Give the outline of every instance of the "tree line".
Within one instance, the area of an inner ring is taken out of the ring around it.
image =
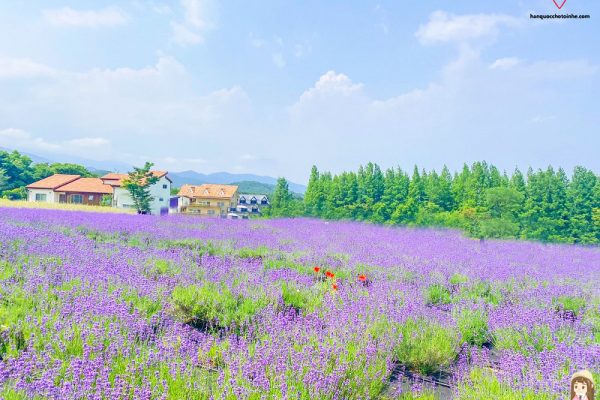
[[[556,242],[591,244],[600,243],[600,177],[590,170],[577,166],[570,179],[563,169],[528,170],[525,175],[517,168],[510,176],[482,160],[469,166],[465,164],[460,172],[451,173],[446,166],[439,172],[421,170],[415,166],[411,174],[399,168],[383,170],[373,162],[360,167],[357,172],[346,172],[336,175],[320,171],[313,165],[304,201],[291,199],[285,179],[281,178],[276,187],[269,216],[306,216],[330,219],[345,219],[395,225],[451,227],[462,229],[472,236],[480,238],[517,238]]]
[[[15,200],[26,199],[27,195],[25,187],[34,182],[55,174],[71,174],[80,175],[83,177],[93,177],[95,175],[83,166],[77,164],[65,163],[35,163],[27,156],[15,151],[10,152],[4,151],[0,151],[0,197]]]

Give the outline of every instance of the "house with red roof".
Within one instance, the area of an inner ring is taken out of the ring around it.
[[[128,178],[128,174],[120,174],[110,173],[100,178],[86,178],[76,175],[56,174],[33,183],[26,187],[28,194],[28,201],[33,202],[64,203],[94,205],[109,204],[114,207],[121,208],[131,208],[135,207],[127,189],[123,188],[123,181]],[[152,171],[153,174],[159,178],[158,182],[150,186],[150,193],[153,199],[151,203],[151,213],[159,215],[168,212],[171,186],[171,181],[166,171]]]

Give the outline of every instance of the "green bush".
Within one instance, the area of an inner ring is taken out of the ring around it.
[[[456,273],[452,275],[453,276],[449,279],[449,283],[453,285],[460,285],[464,283],[468,282],[468,277],[459,273]]]
[[[488,317],[484,311],[480,309],[464,308],[453,312],[457,327],[461,335],[463,341],[473,345],[480,346],[489,341],[490,337],[489,336]]]
[[[410,369],[418,372],[422,374],[429,374],[436,371],[441,370],[451,364],[458,354],[459,344],[459,336],[454,330],[423,319],[416,320],[409,319],[399,326],[399,332],[402,336],[394,349],[394,357],[396,361],[403,364]]]
[[[311,288],[300,288],[296,285],[283,282],[281,287],[283,303],[287,306],[293,308],[298,311],[312,312],[322,305],[324,291],[322,287],[324,285],[317,285]]]
[[[483,281],[479,281],[470,286],[465,286],[462,288],[458,297],[460,299],[467,299],[472,300],[476,302],[483,301],[490,304],[497,305],[502,301],[503,297],[498,288],[492,286],[489,282]]]
[[[452,300],[450,291],[444,286],[440,284],[434,284],[427,287],[425,294],[425,299],[426,303],[432,305],[436,305],[449,304]]]
[[[268,298],[262,295],[255,299],[234,294],[225,286],[208,282],[202,285],[192,285],[184,287],[176,287],[172,293],[172,300],[176,315],[186,323],[197,327],[209,330],[221,329],[230,327],[239,333],[245,324],[249,323],[254,315],[266,306],[269,302]]]
[[[574,341],[576,333],[573,328],[567,327],[560,328],[554,332],[548,325],[535,325],[530,327],[520,327],[522,328],[510,327],[500,328],[495,330],[492,335],[494,346],[499,349],[508,349],[522,354],[529,355],[543,351],[553,349],[557,343],[565,343],[570,344]]]
[[[263,258],[270,254],[270,249],[264,246],[258,246],[260,247],[254,248],[244,247],[237,250],[237,255],[241,258]]]
[[[483,399],[506,400],[553,400],[557,397],[548,393],[540,392],[535,392],[529,389],[523,390],[513,389],[510,384],[501,383],[491,371],[480,368],[476,368],[471,370],[469,378],[459,384],[458,389],[457,400],[478,400]]]
[[[571,312],[576,316],[581,314],[581,312],[585,307],[587,303],[585,299],[579,297],[571,296],[560,296],[553,299],[553,304],[558,310]]]

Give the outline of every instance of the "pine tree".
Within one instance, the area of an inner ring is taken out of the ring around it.
[[[582,167],[578,166],[575,169],[567,192],[570,234],[572,241],[579,243],[595,243],[596,241],[592,217],[592,211],[597,200],[594,192],[599,181],[593,172]]]

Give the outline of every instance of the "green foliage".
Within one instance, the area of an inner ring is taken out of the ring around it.
[[[264,246],[260,246],[255,248],[244,247],[237,250],[237,255],[241,258],[263,258],[267,256],[271,251],[270,249]]]
[[[150,171],[154,163],[146,162],[143,168],[134,167],[134,171],[130,172],[127,179],[123,183],[123,187],[128,190],[134,204],[139,213],[145,214],[150,212],[150,204],[153,200],[153,198],[150,194],[150,186],[158,182],[159,178]]]
[[[530,355],[555,348],[557,343],[565,343],[570,344],[574,341],[575,335],[573,328],[569,327],[561,327],[553,333],[552,329],[546,325],[535,325],[528,327],[508,327],[496,329],[492,334],[494,346],[499,349],[506,349],[521,353],[525,355]]]
[[[281,287],[282,299],[285,305],[293,308],[299,311],[303,311],[308,313],[313,312],[319,307],[320,307],[323,301],[324,285],[319,285],[309,288],[301,288],[294,284],[283,282]]]
[[[485,312],[481,309],[465,308],[453,311],[453,316],[463,341],[472,345],[481,346],[490,340],[488,322],[488,318]]]
[[[471,300],[476,302],[483,301],[490,304],[497,305],[501,302],[503,298],[502,294],[498,288],[494,286],[490,283],[486,281],[477,281],[470,285],[462,287],[457,297],[457,300],[462,299],[466,299]]]
[[[450,277],[449,282],[452,285],[460,285],[469,281],[468,277],[459,273],[455,273]]]
[[[328,172],[321,172],[313,165],[304,199],[305,215],[330,219],[350,219],[380,223],[431,226],[442,226],[462,229],[471,236],[479,238],[525,238],[538,240],[583,243],[600,243],[600,180],[593,172],[576,166],[571,183],[563,170],[528,171],[527,180],[517,168],[511,177],[500,173],[496,167],[485,162],[475,162],[470,166],[464,165],[461,171],[452,176],[446,166],[441,172],[420,170],[415,166],[411,176],[400,169],[387,169],[384,174],[377,164],[369,163],[365,166],[360,166],[357,172],[346,172],[333,176]],[[272,215],[293,215],[280,212]]]
[[[536,392],[530,389],[521,390],[513,388],[511,384],[501,383],[492,371],[482,368],[471,369],[469,378],[459,384],[458,391],[457,400],[478,400],[483,399],[506,400],[554,400],[556,396],[548,393],[540,392]]]
[[[208,281],[202,285],[179,286],[174,289],[171,297],[175,310],[176,315],[188,324],[209,330],[221,329],[230,327],[237,331],[241,331],[251,320],[253,316],[268,304],[270,300],[264,294],[253,298],[233,294],[225,285],[218,285]]]
[[[410,369],[423,374],[429,374],[443,369],[452,363],[458,354],[459,344],[459,336],[454,330],[424,319],[409,319],[399,326],[400,338],[394,349],[394,357],[396,361],[405,365]]]
[[[443,305],[451,303],[452,297],[450,291],[444,285],[438,284],[434,284],[427,287],[425,291],[425,300],[427,304],[434,305]]]
[[[581,297],[569,296],[560,296],[553,299],[553,303],[558,310],[569,312],[576,316],[580,315],[582,310],[585,308],[587,301]]]

